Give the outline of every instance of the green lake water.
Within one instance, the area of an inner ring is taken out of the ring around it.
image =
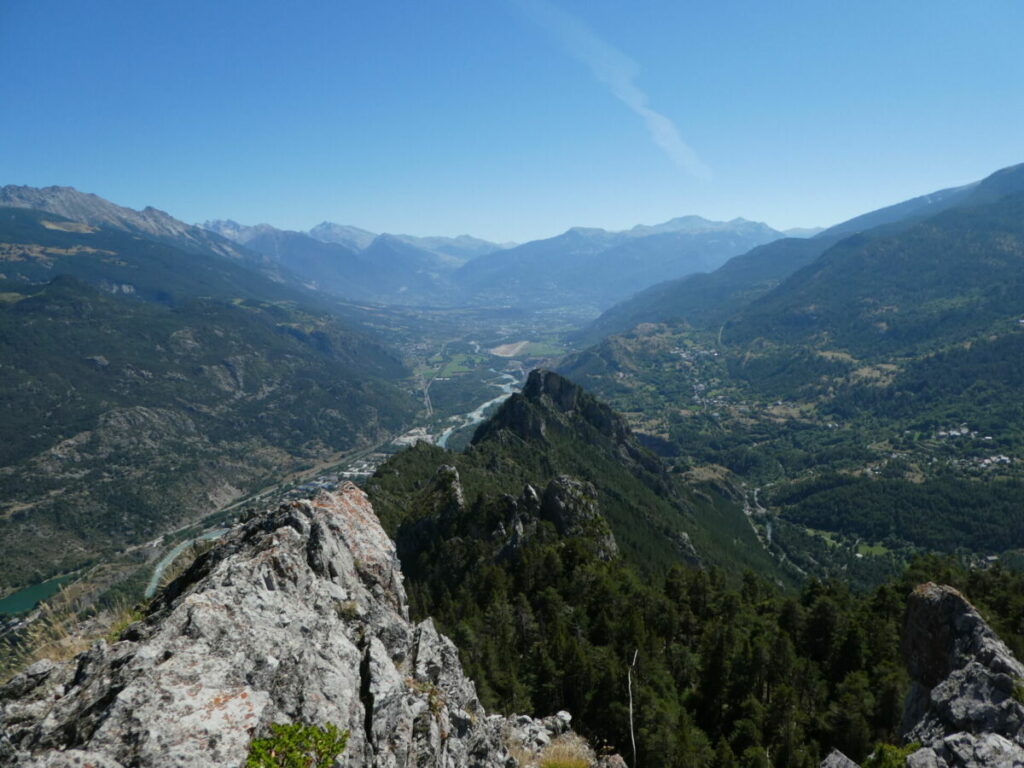
[[[67,583],[74,578],[74,573],[25,588],[15,592],[0,600],[0,615],[12,615],[31,611],[39,602],[48,598],[55,594],[63,584]]]

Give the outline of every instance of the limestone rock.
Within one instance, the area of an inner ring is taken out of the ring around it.
[[[618,548],[614,537],[606,521],[598,510],[597,491],[590,483],[562,475],[550,481],[540,502],[540,515],[554,524],[560,535],[567,536],[587,535],[594,539],[598,552],[600,559],[609,560],[618,555]]]
[[[979,768],[991,766],[1024,766],[1024,707],[1014,694],[1024,682],[1024,668],[965,598],[954,588],[927,583],[917,587],[908,600],[902,649],[913,683],[905,705],[904,719],[905,743],[919,742],[924,746],[908,758],[907,765],[916,768]]]
[[[101,642],[69,663],[38,662],[0,689],[0,764],[38,768],[93,765],[97,768],[238,766],[244,764],[250,741],[276,722],[331,723],[350,732],[348,746],[336,765],[510,768],[516,765],[505,746],[511,743],[540,745],[568,729],[567,715],[538,720],[487,715],[479,703],[473,683],[463,675],[456,647],[428,621],[411,625],[395,546],[384,532],[363,492],[347,483],[335,495],[323,493],[313,501],[293,502],[236,528],[199,559],[152,604],[145,619],[129,627],[114,645]]]
[[[849,758],[839,750],[835,749],[820,763],[820,768],[859,768],[858,764]]]

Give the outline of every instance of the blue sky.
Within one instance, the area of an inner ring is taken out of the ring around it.
[[[692,213],[720,219],[742,216],[780,227],[824,225],[915,195],[979,178],[1000,167],[1024,161],[1024,57],[1020,53],[1024,6],[1020,0],[859,2],[686,2],[662,0],[338,0],[330,2],[74,0],[3,0],[0,5],[0,184],[71,185],[133,207],[153,205],[189,222],[221,217],[303,230],[325,219],[381,231],[433,234],[471,233],[497,240],[523,240],[555,234],[574,224],[618,229]]]

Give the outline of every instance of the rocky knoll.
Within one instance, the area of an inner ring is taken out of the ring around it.
[[[913,683],[904,705],[903,743],[921,745],[906,758],[907,768],[1024,768],[1024,668],[961,593],[951,587],[927,583],[917,587],[908,600],[901,650]],[[836,752],[822,766],[848,765]]]
[[[542,720],[488,716],[479,703],[473,683],[464,676],[455,646],[429,621],[411,624],[396,552],[362,491],[348,483],[335,495],[325,493],[312,501],[294,502],[239,526],[199,559],[152,604],[145,619],[129,627],[115,644],[100,643],[68,663],[39,662],[0,688],[0,765],[117,768],[128,766],[236,766],[244,764],[250,741],[277,722],[332,723],[351,733],[339,766],[441,766],[512,767],[568,728],[568,713]]]

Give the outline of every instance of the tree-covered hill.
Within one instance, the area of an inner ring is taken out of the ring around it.
[[[1015,166],[931,202],[923,197],[901,209],[912,217],[843,238],[767,293],[739,308],[724,301],[717,326],[699,321],[640,325],[566,358],[560,369],[625,412],[643,440],[677,468],[696,472],[726,468],[736,484],[745,486],[758,523],[776,553],[809,573],[836,575],[859,585],[876,583],[919,550],[965,551],[1015,561],[1024,545],[1020,484],[1024,477],[1024,409],[1020,397],[1024,302],[1024,166]],[[726,274],[754,252],[707,277]],[[877,217],[865,216],[860,223],[879,223]],[[791,241],[780,241],[764,248],[781,248]],[[926,217],[932,205],[946,209]]]
[[[638,448],[618,417],[597,400],[555,374],[534,372],[524,391],[480,429],[471,447],[459,454],[422,444],[392,457],[367,484],[373,503],[397,541],[414,615],[431,616],[453,637],[486,705],[499,710],[544,715],[568,708],[578,729],[630,758],[635,736],[637,765],[813,768],[834,746],[860,761],[880,742],[894,742],[899,734],[907,679],[898,650],[905,596],[917,582],[933,578],[960,586],[982,608],[1014,649],[1024,649],[1015,617],[1021,606],[1021,577],[998,569],[968,572],[948,561],[924,558],[894,582],[860,596],[837,583],[807,582],[799,592],[782,589],[748,572],[740,577],[741,562],[706,548],[722,541],[695,534],[702,525],[716,525],[708,516],[709,489],[678,484],[674,492],[661,484],[681,480],[664,474],[656,459]],[[659,498],[661,511],[687,527],[703,566],[684,552],[644,547],[640,537],[657,532],[643,516]],[[741,547],[761,546],[745,538]]]
[[[1024,194],[1013,194],[985,206],[956,208],[891,234],[881,229],[842,241],[743,312],[724,329],[723,342],[739,346],[761,336],[776,344],[816,344],[831,350],[846,351],[859,358],[918,354],[954,343],[969,340],[1024,312]]]
[[[717,565],[736,572],[748,567],[773,578],[792,580],[794,574],[780,567],[764,552],[745,517],[735,488],[712,477],[692,485],[669,471],[661,460],[638,443],[620,415],[567,379],[548,371],[533,371],[520,393],[509,398],[492,418],[480,426],[468,450],[459,454],[424,444],[398,454],[381,467],[368,487],[379,515],[391,530],[416,516],[418,493],[431,493],[438,468],[449,464],[457,470],[465,498],[470,506],[506,496],[517,499],[528,484],[539,494],[555,479],[566,476],[592,485],[600,508],[624,555],[643,570],[660,571],[681,560]]]

